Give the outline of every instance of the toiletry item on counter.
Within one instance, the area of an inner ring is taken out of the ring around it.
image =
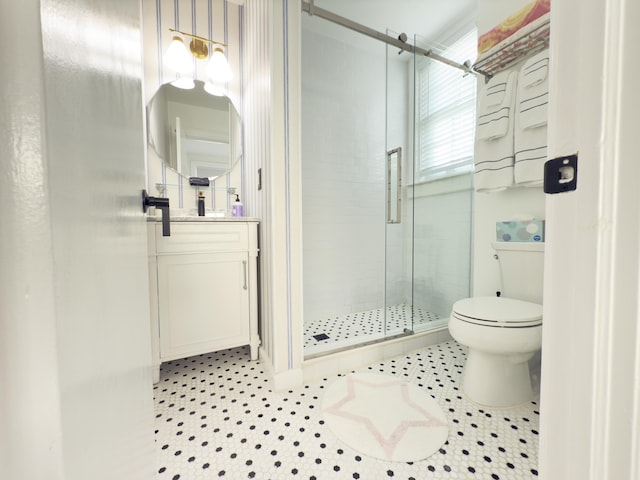
[[[204,194],[203,192],[199,192],[198,197],[198,216],[205,216],[205,199]]]
[[[240,201],[239,196],[240,195],[236,194],[236,199],[232,206],[232,215],[235,217],[242,217],[244,213],[243,210],[243,205]]]

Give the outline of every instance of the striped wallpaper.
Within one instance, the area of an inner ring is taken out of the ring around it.
[[[263,354],[271,367],[275,389],[286,388],[301,381],[302,335],[300,253],[299,180],[296,168],[299,163],[299,106],[298,39],[289,36],[299,28],[297,18],[300,14],[299,0],[245,0],[246,23],[245,32],[245,145],[246,161],[245,178],[248,184],[247,201],[254,207],[254,215],[260,218],[261,284],[262,291],[261,332]],[[262,190],[256,189],[260,180]]]
[[[271,303],[274,293],[269,278],[271,268],[267,260],[271,252],[269,236],[270,227],[267,217],[267,195],[269,170],[266,166],[270,155],[270,98],[271,94],[270,73],[270,60],[269,21],[271,10],[268,2],[251,0],[246,3],[246,35],[245,62],[246,68],[245,91],[245,147],[247,166],[247,181],[255,187],[248,189],[245,196],[247,203],[252,206],[252,215],[261,219],[260,230],[260,241],[261,261],[260,265],[261,315],[260,335],[263,349],[270,358],[274,352],[273,333],[273,326],[270,320]],[[258,191],[258,182],[262,188]],[[259,170],[261,178],[257,179]]]

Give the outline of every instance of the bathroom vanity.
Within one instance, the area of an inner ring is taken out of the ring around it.
[[[148,244],[153,367],[154,383],[159,381],[159,369],[162,362],[238,346],[250,345],[251,359],[257,359],[259,343],[257,316],[257,220],[248,218],[210,217],[171,217],[171,236],[163,236],[160,217],[148,217]]]

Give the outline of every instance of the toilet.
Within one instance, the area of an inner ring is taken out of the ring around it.
[[[540,242],[494,242],[493,247],[500,265],[502,288],[500,296],[477,297],[460,300],[453,305],[448,326],[451,336],[459,343],[468,347],[468,354],[463,373],[462,390],[469,399],[481,405],[496,407],[510,407],[532,400],[534,396],[528,361],[542,348],[542,300],[544,244]]]

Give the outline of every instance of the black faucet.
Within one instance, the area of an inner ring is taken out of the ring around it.
[[[143,212],[147,213],[146,212],[149,206],[153,206],[160,209],[162,214],[162,218],[163,236],[170,236],[170,226],[169,203],[169,198],[159,197],[152,197],[147,194],[146,190],[143,189],[142,194]]]

